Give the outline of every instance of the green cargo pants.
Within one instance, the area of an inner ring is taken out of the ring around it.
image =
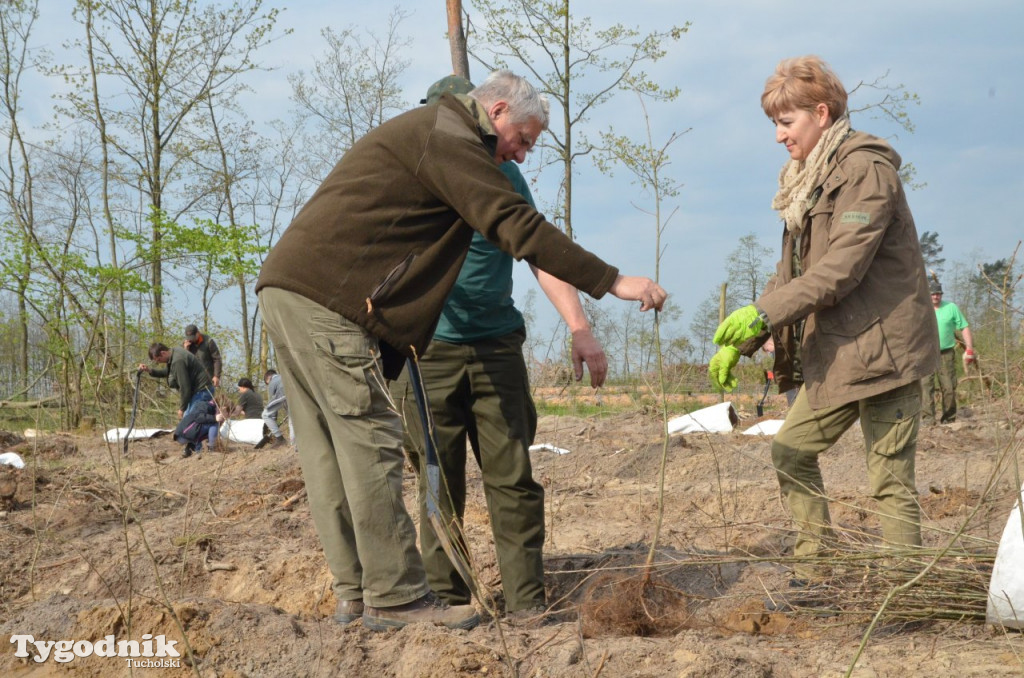
[[[783,494],[796,524],[797,534],[794,556],[809,557],[818,555],[827,548],[832,536],[827,498],[817,456],[829,449],[859,418],[863,432],[870,490],[877,502],[884,541],[891,545],[916,546],[921,545],[920,514],[915,483],[915,460],[917,437],[920,422],[921,390],[919,380],[878,395],[835,407],[813,410],[808,404],[805,389],[801,388],[772,444],[772,458]],[[813,563],[798,563],[794,570],[797,577],[813,579],[823,574]]]
[[[275,349],[296,436],[296,443],[312,515],[333,580],[333,589],[338,600],[361,600],[372,607],[391,607],[414,601],[429,592],[420,555],[415,546],[416,530],[402,499],[403,456],[401,446],[402,429],[400,415],[391,408],[378,363],[379,348],[377,340],[346,319],[300,295],[277,288],[265,288],[259,292],[260,311]]]
[[[940,423],[950,423],[956,421],[957,405],[956,397],[957,379],[957,361],[955,349],[948,349],[941,352],[940,366],[937,372],[921,381],[923,396],[922,412],[923,420],[928,423],[935,423],[935,387],[936,381],[941,397],[942,410],[941,412]]]
[[[522,330],[498,337],[464,345],[433,341],[419,363],[433,419],[442,483],[438,504],[447,525],[454,515],[461,526],[466,504],[467,439],[480,468],[491,522],[507,612],[545,604],[542,551],[544,539],[544,490],[533,478],[528,448],[534,440],[537,418],[521,348],[526,335]],[[426,475],[422,472],[425,456],[422,430],[407,373],[390,387],[395,400],[404,412],[406,427],[405,446],[419,475],[421,550],[430,588],[450,604],[470,603],[471,591],[444,551],[426,515]]]

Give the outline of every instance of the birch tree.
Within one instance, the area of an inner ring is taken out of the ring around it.
[[[560,189],[554,218],[570,237],[574,237],[573,214],[573,181],[577,161],[594,153],[598,147],[586,131],[587,122],[596,109],[622,91],[632,91],[651,100],[674,100],[679,94],[678,88],[661,86],[642,69],[666,56],[666,42],[678,40],[688,29],[688,24],[645,33],[636,28],[616,24],[603,28],[595,28],[590,18],[570,11],[571,0],[472,0],[477,16],[483,23],[469,53],[490,69],[507,68],[524,74],[553,101],[552,127],[538,144],[553,157],[549,162],[560,169]]]
[[[2,103],[3,117],[0,121],[6,141],[3,166],[0,170],[2,176],[3,218],[0,228],[7,251],[0,274],[0,284],[14,292],[17,304],[18,366],[22,389],[27,391],[29,384],[29,315],[26,297],[32,269],[32,259],[28,235],[34,227],[34,196],[32,160],[22,132],[20,115],[21,79],[26,70],[33,65],[29,47],[29,39],[38,14],[38,1],[13,0],[0,5],[0,86],[3,92]]]
[[[77,0],[73,16],[83,26],[85,37],[73,42],[91,68],[65,66],[59,70],[75,88],[67,95],[65,113],[103,127],[100,139],[111,158],[111,169],[117,181],[135,190],[135,199],[122,205],[110,218],[132,224],[139,233],[148,227],[150,244],[151,321],[157,335],[163,332],[164,259],[161,224],[183,218],[199,198],[191,188],[204,182],[190,182],[193,155],[198,149],[178,143],[185,129],[194,124],[201,103],[225,90],[241,75],[258,67],[253,58],[256,51],[270,41],[278,10],[263,10],[263,0],[240,0],[230,5],[213,5],[192,0]]]
[[[316,60],[311,73],[301,71],[289,77],[293,92],[293,97],[308,131],[307,145],[313,172],[318,181],[359,138],[388,119],[410,107],[398,82],[410,63],[401,54],[412,42],[400,34],[400,25],[410,14],[396,7],[389,16],[386,32],[382,36],[353,26],[340,31],[327,27],[320,32],[328,46]]]

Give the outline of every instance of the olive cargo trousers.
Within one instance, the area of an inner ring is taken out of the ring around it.
[[[939,370],[934,374],[921,380],[923,395],[923,405],[922,409],[924,422],[935,423],[935,399],[936,381],[941,395],[942,412],[939,419],[940,423],[948,423],[956,421],[957,407],[956,395],[957,381],[957,361],[955,349],[948,349],[941,352]]]
[[[338,600],[361,600],[372,607],[392,607],[415,601],[429,592],[416,540],[415,528],[402,499],[403,452],[401,419],[391,406],[376,357],[380,354],[377,340],[343,317],[298,294],[269,286],[259,292],[260,310],[277,353],[279,371],[283,380],[313,520],[333,579],[333,589]]]
[[[920,381],[916,381],[869,398],[830,408],[814,410],[809,407],[804,387],[799,392],[771,446],[772,458],[783,494],[796,524],[797,534],[794,556],[811,557],[823,552],[832,536],[828,502],[817,456],[828,450],[859,418],[863,432],[870,492],[877,502],[883,537],[886,544],[900,546],[921,546],[920,514],[915,483],[915,460],[921,401]],[[812,579],[820,577],[820,570],[812,563],[798,563],[794,570],[798,577]]]

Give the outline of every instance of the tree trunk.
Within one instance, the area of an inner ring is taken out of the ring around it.
[[[462,19],[462,0],[446,0],[448,28],[448,33],[453,71],[454,74],[470,80],[466,38],[463,28]]]

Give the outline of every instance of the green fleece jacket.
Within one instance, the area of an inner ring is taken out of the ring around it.
[[[267,286],[293,291],[351,320],[407,357],[424,351],[432,335],[443,304],[456,279],[475,230],[503,250],[571,284],[597,299],[606,294],[619,272],[572,241],[519,196],[493,159],[496,137],[486,115],[473,100],[446,94],[435,104],[411,110],[374,129],[352,146],[307,202],[268,255],[256,285],[256,292]]]
[[[206,369],[198,359],[183,347],[171,347],[171,359],[167,364],[150,368],[149,375],[154,378],[167,378],[169,387],[179,390],[180,400],[180,410],[186,410],[194,394],[203,390],[211,390],[213,386]]]

